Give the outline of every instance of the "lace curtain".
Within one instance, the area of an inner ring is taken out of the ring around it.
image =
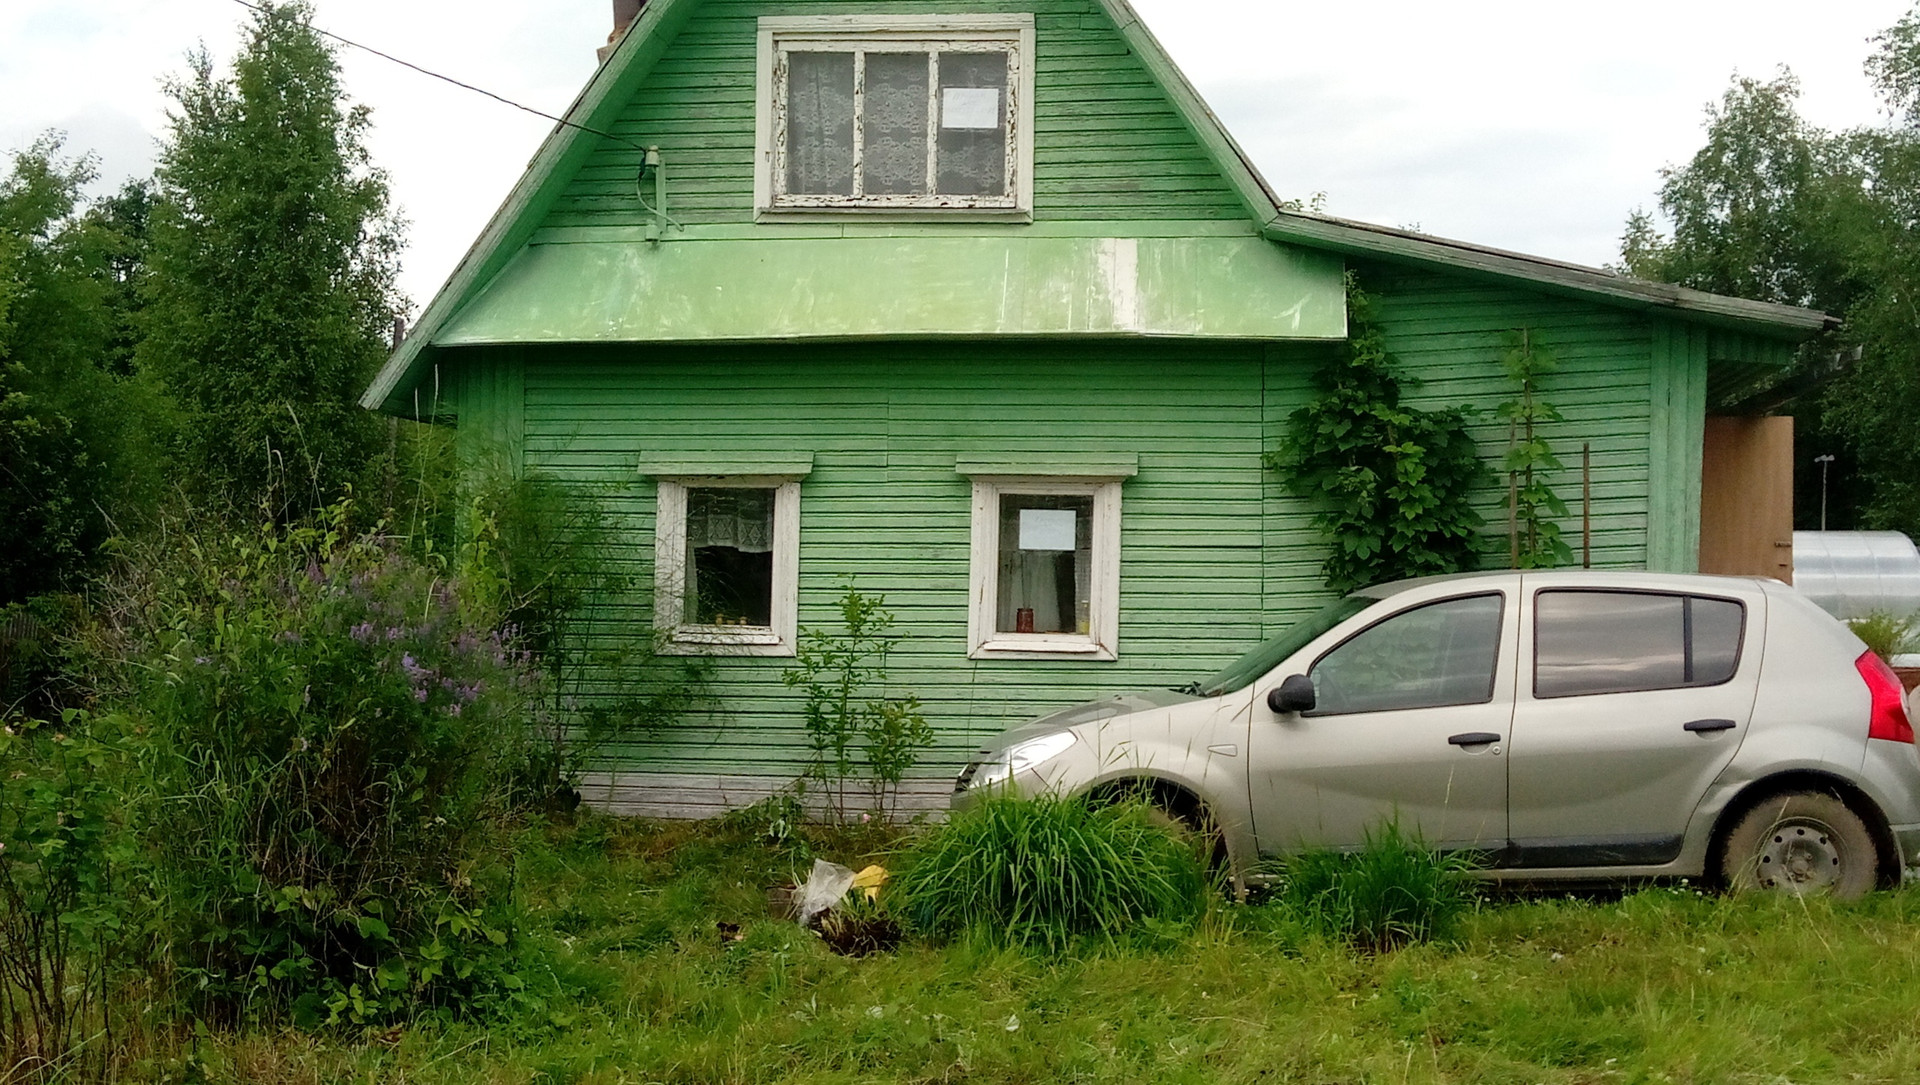
[[[750,553],[769,553],[773,547],[773,489],[716,488],[712,489],[689,489],[688,494],[687,527],[687,547],[690,553],[706,547],[724,547]]]
[[[929,103],[929,58],[927,53],[868,53],[865,60],[866,70],[863,127],[863,181],[866,194],[924,194],[927,187],[927,127]]]

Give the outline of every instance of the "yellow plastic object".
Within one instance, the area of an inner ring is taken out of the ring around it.
[[[880,890],[890,876],[889,871],[878,865],[870,865],[855,874],[850,888],[862,890],[869,901],[876,900]]]

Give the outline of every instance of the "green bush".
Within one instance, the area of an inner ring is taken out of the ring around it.
[[[1474,905],[1470,876],[1474,863],[1464,855],[1437,853],[1406,833],[1395,818],[1367,834],[1365,846],[1357,851],[1308,850],[1292,855],[1285,863],[1277,904],[1313,929],[1375,953],[1449,934],[1454,923]]]
[[[121,643],[131,662],[128,694],[152,744],[144,786],[158,798],[150,827],[175,977],[198,1011],[220,1019],[288,1014],[299,1023],[376,1020],[433,1005],[470,1005],[519,986],[509,959],[511,779],[525,776],[528,703],[535,684],[521,658],[463,609],[459,586],[397,552],[377,530],[353,534],[344,502],[319,527],[261,528],[251,534],[188,534],[147,556],[120,586]]]
[[[1920,625],[1920,615],[1911,615],[1903,618],[1885,610],[1876,610],[1866,615],[1848,621],[1849,628],[1881,659],[1890,663],[1894,656],[1911,651],[1916,640],[1916,627]]]
[[[830,817],[837,823],[848,814],[847,785],[864,760],[872,810],[890,818],[896,810],[900,785],[935,737],[916,694],[888,695],[889,658],[900,637],[892,632],[894,614],[885,608],[885,596],[861,594],[849,577],[836,604],[842,621],[839,629],[810,626],[801,629],[795,667],[782,672],[783,683],[803,691],[803,718],[812,756],[803,782],[817,782],[827,794]]]
[[[528,781],[548,807],[570,811],[578,802],[578,778],[608,745],[658,732],[713,704],[709,686],[715,670],[711,659],[662,655],[654,631],[634,635],[628,613],[632,586],[620,533],[606,506],[612,491],[536,471],[514,470],[494,457],[469,479],[470,494],[461,513],[453,549],[455,570],[469,591],[464,599],[475,613],[490,615],[496,629],[542,674],[544,699]]]
[[[882,898],[911,930],[935,939],[975,933],[1000,943],[1058,951],[1085,935],[1112,938],[1151,921],[1179,923],[1194,919],[1204,904],[1207,882],[1197,851],[1141,804],[1092,806],[1079,800],[1046,796],[1030,799],[996,795],[953,815],[910,848],[904,869]]]
[[[137,925],[125,896],[140,855],[123,826],[128,812],[121,795],[131,753],[121,721],[67,710],[56,723],[15,718],[0,727],[0,1081],[69,1080],[103,1076],[109,1052],[98,1040],[108,1017],[115,969],[134,964],[122,950]]]

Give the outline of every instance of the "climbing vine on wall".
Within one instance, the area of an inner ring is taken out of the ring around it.
[[[1518,385],[1518,395],[1498,405],[1497,415],[1509,422],[1509,442],[1503,465],[1508,477],[1508,529],[1510,565],[1520,569],[1546,568],[1573,561],[1572,549],[1564,540],[1556,518],[1568,515],[1568,508],[1549,485],[1548,477],[1564,467],[1539,432],[1539,426],[1564,420],[1556,407],[1539,397],[1539,379],[1558,365],[1550,350],[1537,342],[1528,328],[1513,333],[1503,364],[1509,378]]]
[[[1459,408],[1426,412],[1401,404],[1402,387],[1376,319],[1375,302],[1348,276],[1349,336],[1340,354],[1315,374],[1316,399],[1290,416],[1289,431],[1280,450],[1268,457],[1268,467],[1279,471],[1294,492],[1318,504],[1312,523],[1331,548],[1322,569],[1329,588],[1341,592],[1394,579],[1469,570],[1478,565],[1481,517],[1469,506],[1469,492],[1487,475]]]

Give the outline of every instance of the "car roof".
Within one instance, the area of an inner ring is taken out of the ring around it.
[[[1358,590],[1352,594],[1363,597],[1384,600],[1408,590],[1452,582],[1467,584],[1521,577],[1528,586],[1565,587],[1645,588],[1684,591],[1706,591],[1762,588],[1773,581],[1768,578],[1678,573],[1658,573],[1634,570],[1582,569],[1556,569],[1552,570],[1498,570],[1440,575],[1392,581]]]

